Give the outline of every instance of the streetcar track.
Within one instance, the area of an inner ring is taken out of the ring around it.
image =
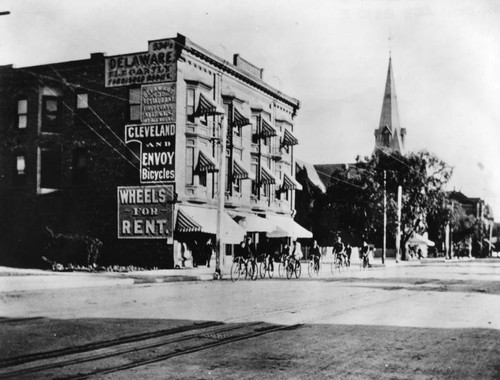
[[[63,380],[76,380],[85,379],[97,375],[104,375],[122,371],[160,362],[178,356],[185,355],[220,346],[230,344],[235,342],[255,338],[270,333],[279,331],[296,329],[304,325],[301,324],[295,324],[297,325],[282,326],[272,326],[268,328],[259,329],[244,335],[215,341],[195,347],[183,350],[182,350],[159,356],[153,359],[144,360],[139,362],[123,365],[99,371],[95,371],[88,374],[76,376],[57,378]]]
[[[116,339],[111,343],[104,346],[98,345],[94,348],[88,348],[89,345],[75,347],[75,350],[64,349],[51,352],[49,356],[45,356],[29,361],[33,362],[54,359],[52,363],[37,365],[24,369],[12,370],[9,372],[0,373],[0,378],[7,378],[16,377],[63,367],[76,365],[110,358],[126,354],[147,350],[202,337],[204,333],[196,332],[188,335],[182,336],[166,341],[119,349],[118,346],[129,344],[138,344],[148,340],[165,337],[167,338],[172,335],[192,331],[220,326],[223,322],[208,322],[195,326],[188,326],[184,329],[180,328],[168,330],[162,334],[143,334],[136,336],[134,340],[126,339]],[[222,335],[228,332],[261,324],[263,322],[254,322],[244,324],[228,326],[214,331],[211,333]],[[110,349],[114,347],[118,348],[112,352],[92,354],[83,358],[68,359],[57,361],[59,359],[77,354],[87,353],[104,349]],[[142,340],[138,338],[142,336]],[[68,351],[76,351],[71,353]]]
[[[69,347],[51,351],[34,353],[0,360],[0,369],[18,365],[26,364],[30,362],[49,359],[69,355],[78,354],[128,343],[132,343],[141,341],[180,333],[190,331],[216,326],[222,325],[224,322],[203,322],[192,325],[179,327],[140,334],[132,335],[101,342],[95,342],[74,347]]]

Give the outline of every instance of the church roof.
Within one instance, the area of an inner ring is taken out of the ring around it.
[[[404,143],[401,134],[402,130],[400,126],[397,97],[395,88],[395,84],[392,66],[392,58],[390,58],[388,68],[386,83],[379,126],[377,132],[381,135],[384,130],[387,129],[391,132],[392,137],[390,147],[385,148],[394,151],[398,151],[404,154]],[[383,149],[383,145],[380,144],[380,140],[377,136],[376,145]]]

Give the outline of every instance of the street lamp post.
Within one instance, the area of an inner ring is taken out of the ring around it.
[[[382,264],[386,263],[385,262],[386,254],[386,241],[387,219],[387,205],[386,184],[386,172],[384,169],[383,174],[383,205],[384,209],[383,222],[383,243],[382,260]]]

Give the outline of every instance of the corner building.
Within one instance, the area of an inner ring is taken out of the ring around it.
[[[300,102],[264,83],[262,70],[235,54],[232,65],[180,35],[171,39],[149,41],[147,51],[115,56],[93,53],[89,59],[22,68],[0,67],[0,158],[1,233],[2,265],[39,266],[50,234],[61,237],[60,242],[75,241],[74,237],[91,236],[103,241],[100,263],[168,268],[176,266],[204,264],[203,247],[209,239],[215,243],[221,194],[223,202],[221,240],[225,257],[231,256],[237,244],[246,236],[251,236],[257,247],[265,242],[267,250],[277,250],[284,241],[291,238],[309,238],[312,234],[293,221],[295,193],[302,186],[295,180],[293,147],[299,143],[294,135],[294,121]],[[226,164],[221,169],[222,155]],[[224,192],[218,187],[225,182]]]

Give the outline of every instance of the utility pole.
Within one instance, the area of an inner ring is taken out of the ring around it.
[[[384,209],[383,224],[383,243],[382,260],[382,264],[386,263],[385,262],[386,254],[386,239],[387,219],[387,209],[386,188],[386,172],[384,169],[383,174],[383,205]]]
[[[398,186],[397,203],[397,222],[396,243],[396,263],[398,263],[400,259],[401,239],[401,219],[402,197],[402,186]]]
[[[227,119],[224,113],[222,116],[220,132],[221,134],[221,146],[219,168],[219,193],[217,213],[217,218],[216,253],[216,266],[214,278],[222,279],[222,273],[221,264],[223,264],[223,247],[221,239],[222,235],[222,217],[224,212],[225,202],[225,197],[226,163],[225,165],[226,157]]]

